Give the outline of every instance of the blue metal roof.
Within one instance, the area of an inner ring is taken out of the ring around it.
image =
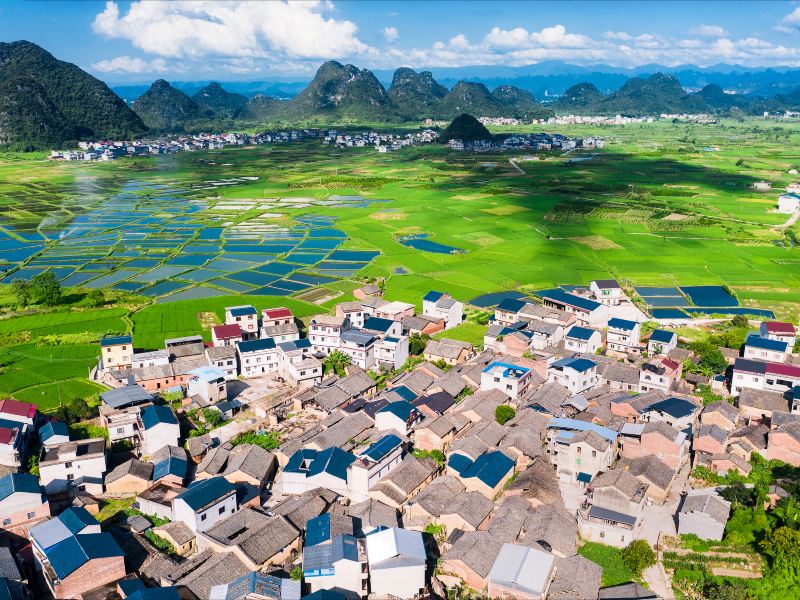
[[[126,335],[122,336],[109,336],[101,338],[100,343],[102,348],[103,347],[115,345],[132,344],[132,336]]]
[[[596,333],[600,333],[596,331],[596,330],[579,326],[574,326],[567,332],[567,337],[578,339],[584,341],[588,341]]]
[[[528,368],[514,364],[497,361],[493,361],[484,368],[482,372],[488,372],[497,367],[504,368],[503,377],[510,377],[508,376],[520,377],[529,372]]]
[[[393,434],[389,434],[382,437],[372,444],[368,448],[361,456],[366,456],[374,462],[378,462],[387,455],[402,444],[402,440],[397,436]]]
[[[568,367],[582,373],[596,366],[596,363],[588,359],[568,357],[569,358],[564,358],[557,361],[552,364],[553,367],[562,368]]]
[[[388,391],[396,393],[399,397],[408,402],[415,400],[419,396],[412,390],[405,385],[402,385],[392,388]]]
[[[142,422],[146,430],[163,423],[177,425],[178,421],[175,415],[169,407],[161,405],[151,405],[142,409],[141,414]]]
[[[312,577],[329,574],[321,571],[328,571],[333,568],[336,563],[343,560],[358,562],[358,550],[356,537],[346,534],[340,534],[333,538],[330,543],[305,547],[303,553],[303,568],[305,577]]]
[[[765,362],[737,357],[734,363],[734,371],[738,370],[760,374],[766,374],[767,364]]]
[[[69,537],[55,545],[44,550],[45,554],[58,578],[62,580],[89,561],[95,559],[113,557],[123,557],[124,553],[110,533],[95,533]]]
[[[367,346],[375,341],[376,337],[372,334],[360,329],[352,329],[341,332],[340,337],[341,340],[354,343],[361,346]]]
[[[633,330],[637,323],[634,321],[615,317],[609,320],[608,325],[609,329],[617,329],[629,331]]]
[[[595,505],[592,505],[589,512],[589,516],[595,518],[603,520],[625,524],[631,526],[635,525],[636,521],[636,517],[615,511]]]
[[[485,453],[479,457],[460,473],[463,478],[469,478],[476,477],[490,488],[494,488],[509,472],[513,470],[515,462],[500,451],[491,451]]]
[[[235,317],[240,316],[257,315],[257,310],[252,306],[242,306],[240,307],[233,307],[229,309],[230,314]]]
[[[0,479],[0,500],[3,500],[15,492],[41,494],[42,491],[39,480],[36,476],[26,473],[10,473]]]
[[[314,476],[324,472],[343,480],[347,480],[347,468],[357,459],[354,455],[337,447],[331,447],[319,452],[311,463],[307,473],[308,477]]]
[[[644,412],[651,411],[653,410],[667,414],[675,418],[683,418],[693,414],[697,407],[689,401],[677,398],[668,398],[647,407]]]
[[[180,499],[187,503],[192,510],[196,511],[215,502],[228,495],[235,492],[235,487],[223,477],[219,476],[195,482],[185,491],[175,498]]]
[[[180,600],[181,597],[177,587],[173,586],[168,587],[144,588],[138,590],[127,596],[125,600]]]
[[[440,292],[436,291],[430,291],[423,297],[423,301],[427,301],[434,302],[438,301],[444,294]]]
[[[547,428],[559,429],[571,431],[592,431],[612,443],[617,440],[618,432],[606,427],[589,422],[582,421],[574,419],[564,418],[552,418],[547,424]]]
[[[448,466],[453,468],[457,472],[460,474],[472,464],[471,458],[459,453],[453,453],[448,459]]]
[[[785,353],[787,350],[788,346],[787,342],[760,337],[759,335],[752,334],[747,337],[745,345],[756,348],[778,352]]]
[[[83,507],[70,507],[60,514],[58,518],[67,528],[73,534],[77,534],[88,526],[95,526],[99,524],[97,520]]]
[[[659,343],[670,343],[677,334],[675,332],[659,329],[655,329],[651,335],[650,340]]]
[[[215,366],[209,365],[205,365],[189,371],[189,375],[206,383],[213,383],[225,378],[225,374],[222,370]]]
[[[127,385],[123,387],[111,389],[100,393],[100,397],[105,404],[116,409],[152,401],[152,395],[141,387],[137,385]]]
[[[325,513],[308,520],[306,524],[305,547],[313,546],[330,540],[330,513]]]
[[[364,321],[363,329],[375,331],[386,332],[394,325],[395,321],[387,319],[375,317],[371,317]]]
[[[296,473],[306,473],[310,467],[310,463],[314,460],[317,455],[317,451],[313,449],[304,448],[295,452],[288,461],[284,469],[285,472]]]
[[[576,479],[580,482],[585,483],[589,483],[591,482],[592,478],[591,474],[583,472],[579,472]]]
[[[273,338],[265,338],[263,339],[237,342],[237,346],[240,352],[245,353],[243,352],[263,351],[277,348]]]
[[[417,413],[419,411],[410,402],[403,400],[400,401],[392,402],[387,405],[378,411],[378,413],[388,412],[396,416],[403,421],[407,421],[413,413]]]
[[[497,309],[506,312],[511,312],[516,313],[524,307],[527,302],[517,299],[506,297],[497,305]]]
[[[38,433],[40,441],[44,442],[56,435],[69,437],[69,431],[67,426],[65,423],[58,421],[50,421],[41,427]]]
[[[593,311],[603,305],[588,299],[577,296],[566,292],[560,289],[550,290],[541,296],[556,303],[568,305],[577,308],[588,311]]]

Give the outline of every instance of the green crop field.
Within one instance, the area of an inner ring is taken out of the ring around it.
[[[546,152],[529,159],[519,152],[472,155],[429,145],[386,154],[367,148],[337,149],[309,142],[87,164],[47,162],[42,155],[0,154],[0,232],[17,244],[39,244],[48,256],[6,262],[22,274],[48,268],[75,283],[149,295],[135,306],[92,310],[73,308],[17,317],[5,280],[0,285],[0,355],[0,391],[54,405],[52,385],[67,381],[60,394],[91,395],[95,391],[79,385],[99,350],[93,340],[106,333],[130,332],[138,349],[161,348],[165,337],[207,333],[226,305],[250,302],[258,307],[288,305],[300,317],[331,309],[367,279],[384,278],[387,299],[420,303],[429,289],[447,291],[465,302],[483,293],[507,290],[531,291],[560,284],[586,284],[594,278],[613,277],[640,286],[727,285],[744,305],[772,309],[780,318],[800,319],[800,229],[774,210],[778,194],[798,177],[788,171],[800,168],[800,122],[751,119],[708,125],[678,124],[666,121],[615,127],[537,126],[539,131],[605,138],[605,148],[590,151]],[[142,247],[127,246],[106,202],[122,193],[127,200],[139,199],[137,216],[153,210]],[[72,246],[50,233],[39,239],[42,222],[68,232],[72,218],[95,210],[97,247]],[[289,247],[270,253],[278,238],[265,238],[263,254],[246,247],[248,240],[275,229],[297,237]],[[416,250],[400,242],[407,235],[426,235],[428,241],[460,249],[455,255]],[[480,343],[483,328],[469,322],[446,335]],[[336,252],[353,250],[378,252],[368,263]],[[751,184],[764,179],[773,185],[769,192],[755,192]],[[281,277],[283,288],[257,287]],[[218,230],[211,242],[202,232],[215,226]],[[504,132],[532,131],[530,127],[505,127]],[[75,349],[75,356],[56,356],[61,349]],[[164,189],[173,191],[175,199],[159,197]],[[189,253],[197,262],[180,262]]]

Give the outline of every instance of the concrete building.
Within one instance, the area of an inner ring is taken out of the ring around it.
[[[603,344],[602,335],[600,331],[593,329],[576,325],[573,325],[566,333],[564,337],[564,345],[566,350],[577,353],[595,354],[597,350],[601,348]]]
[[[133,344],[131,336],[123,335],[125,336],[107,336],[102,338],[100,343],[101,347],[100,368],[111,370],[122,370],[132,368],[133,362]]]
[[[225,325],[239,325],[241,329],[243,340],[257,339],[259,334],[258,319],[258,313],[254,307],[249,305],[241,305],[243,306],[225,307]]]
[[[490,362],[481,372],[480,390],[485,391],[496,389],[503,392],[512,398],[516,398],[524,394],[527,390],[532,380],[532,375],[531,370],[525,367],[498,361]]]
[[[370,593],[382,596],[391,596],[403,599],[410,599],[418,597],[426,586],[426,553],[421,532],[395,528],[389,528],[366,536],[366,545],[370,577]]]
[[[552,554],[536,548],[520,545],[505,543],[496,557],[489,575],[488,597],[493,599],[536,600],[541,600],[545,599],[555,572],[556,557]]]
[[[92,494],[101,494],[103,490],[104,475],[106,471],[105,438],[92,438],[84,440],[67,442],[59,445],[43,448],[39,463],[40,479],[48,494],[52,494],[69,491],[84,490]]]
[[[712,491],[706,490],[700,490],[695,492],[691,492],[686,495],[678,515],[678,534],[693,534],[704,540],[721,540],[724,535],[725,528],[730,512],[731,504]]]
[[[450,329],[460,324],[463,319],[463,304],[453,298],[449,294],[435,291],[429,291],[423,298],[423,315],[439,319],[443,319],[445,323],[445,329]]]
[[[158,450],[166,446],[178,446],[180,437],[180,426],[176,416],[170,407],[161,405],[148,405],[141,410],[141,454],[145,456],[151,456]]]
[[[640,354],[641,325],[634,321],[618,318],[613,318],[608,321],[607,342],[607,346],[609,350],[621,353],[630,354]]]
[[[351,320],[346,316],[317,315],[310,320],[308,338],[313,346],[314,351],[327,355],[334,350],[338,350],[341,346],[340,335],[351,328]],[[363,324],[363,317],[359,322]]]
[[[238,510],[236,488],[223,477],[214,477],[197,482],[172,499],[172,506],[173,520],[183,522],[194,532],[199,533],[209,529],[219,522],[227,518]]]
[[[551,364],[548,369],[547,374],[547,378],[548,382],[557,383],[561,385],[573,394],[578,394],[596,386],[599,379],[597,373],[597,364],[592,360],[581,358],[563,358]]]
[[[277,347],[273,339],[244,341],[237,344],[237,353],[239,365],[239,370],[243,377],[256,377],[277,372],[278,366]]]
[[[210,366],[203,366],[189,372],[189,377],[187,383],[187,392],[188,396],[199,396],[205,400],[208,404],[215,404],[227,399],[227,381],[225,373],[216,367]]]

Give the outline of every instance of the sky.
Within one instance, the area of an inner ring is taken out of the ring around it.
[[[374,69],[454,67],[480,65],[523,66],[553,59],[580,65],[603,64],[629,68],[646,64],[707,66],[723,63],[755,67],[800,67],[800,3],[791,1],[601,1],[439,1],[413,0],[396,1],[172,0],[4,0],[0,5],[0,41],[28,40],[44,47],[58,58],[72,62],[112,84],[149,82],[160,77],[175,81],[250,81],[274,78],[310,78],[322,61],[332,59]]]

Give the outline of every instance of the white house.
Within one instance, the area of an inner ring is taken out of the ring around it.
[[[567,350],[578,353],[582,353],[593,354],[602,347],[602,335],[600,331],[578,325],[574,325],[566,333],[564,339],[564,345]]]
[[[213,404],[227,399],[227,382],[225,372],[213,366],[203,366],[189,372],[189,377],[187,381],[187,392],[190,397],[197,395],[201,397],[207,402]]]
[[[49,495],[74,489],[83,490],[93,494],[101,494],[103,490],[104,475],[106,471],[105,438],[93,438],[84,440],[67,442],[56,446],[44,447],[39,463],[40,480]]]
[[[678,337],[676,332],[659,329],[655,329],[652,333],[649,339],[647,348],[648,354],[652,356],[665,355],[669,353],[669,351],[677,347]]]
[[[194,533],[206,531],[219,522],[227,518],[238,510],[236,491],[235,486],[223,477],[218,476],[197,481],[187,489],[172,500],[173,520],[184,522]]]
[[[243,333],[241,327],[238,323],[233,323],[231,324],[219,325],[212,328],[212,342],[214,347],[227,346],[234,346],[239,342],[243,340]]]
[[[426,564],[426,553],[421,532],[407,529],[389,528],[366,536],[366,543],[372,593],[381,596],[391,596],[406,599],[416,598],[425,586]]]
[[[591,327],[605,327],[609,318],[609,309],[607,305],[557,289],[558,290],[552,290],[542,295],[542,299],[545,306],[570,313],[575,315],[578,324]]]
[[[309,545],[307,542],[303,549],[303,578],[312,594],[321,590],[334,590],[348,600],[358,600],[366,596],[367,580],[368,576],[364,565],[366,561],[362,546],[364,542],[349,534],[340,534],[323,543]]]
[[[793,193],[789,193],[778,196],[778,212],[786,214],[791,214],[799,210],[800,210],[800,195]]]
[[[142,408],[140,416],[142,427],[141,455],[152,456],[156,451],[165,446],[179,446],[180,428],[178,420],[170,407],[161,405],[150,405]]]
[[[249,305],[225,307],[225,325],[235,324],[240,326],[243,338],[247,340],[257,338],[259,333],[258,320],[258,313],[254,307]]]
[[[435,291],[429,291],[423,298],[423,315],[439,319],[443,319],[445,323],[445,329],[449,329],[458,325],[463,321],[463,304],[453,298],[449,294]]]
[[[389,370],[400,369],[408,358],[409,354],[409,340],[407,336],[387,336],[377,342],[375,346],[375,359],[377,364]]]
[[[386,318],[376,317],[370,317],[365,320],[363,328],[365,330],[373,333],[380,337],[391,336],[395,336],[397,337],[402,335],[402,325],[400,321]]]
[[[388,431],[393,430],[405,435],[408,435],[415,424],[422,420],[423,416],[421,412],[409,402],[405,400],[400,400],[391,402],[379,410],[375,415],[375,427],[380,431]]]
[[[0,479],[0,522],[2,528],[26,537],[29,528],[51,515],[48,501],[37,477],[26,473],[9,473]]]
[[[340,348],[341,344],[340,337],[342,333],[350,328],[350,322],[348,317],[343,317],[327,315],[317,315],[310,320],[309,327],[309,333],[308,338],[312,345],[315,352],[320,352],[327,355],[332,351]]]
[[[597,364],[590,360],[582,358],[563,358],[551,364],[548,369],[548,381],[558,383],[566,388],[573,394],[577,394],[592,388],[598,384]]]
[[[341,333],[340,340],[341,344],[339,348],[345,354],[350,357],[351,363],[360,367],[366,371],[371,369],[375,363],[375,345],[379,338],[371,332],[359,329],[349,329]]]
[[[635,321],[618,318],[613,318],[608,321],[607,340],[608,349],[614,351],[622,353],[633,353],[638,354],[640,350],[641,325]]]
[[[236,351],[236,346],[218,346],[205,348],[205,355],[210,365],[217,368],[224,373],[225,379],[229,381],[237,378],[238,373],[238,369]]]
[[[511,397],[516,398],[525,393],[529,386],[532,378],[530,369],[516,365],[497,361],[493,361],[482,370],[480,390],[485,391],[495,389],[502,391]]]
[[[540,600],[545,598],[555,572],[555,556],[548,552],[532,547],[508,543],[504,543],[493,564],[489,576],[489,598],[513,598],[521,600]]]
[[[244,341],[236,345],[240,371],[243,377],[255,377],[276,372],[278,368],[277,348],[274,340],[268,338],[261,340]]]
[[[784,393],[800,385],[800,366],[792,364],[780,363],[770,363],[742,358],[738,358],[734,363],[731,387],[731,395],[738,396],[743,388],[748,388],[772,391]]]
[[[301,385],[312,386],[321,382],[323,371],[323,364],[313,356],[310,340],[306,338],[295,341],[283,342],[278,345],[278,371],[281,376],[292,385]]]
[[[608,306],[614,306],[619,304],[621,299],[624,295],[621,287],[616,280],[610,279],[605,280],[595,280],[590,283],[590,291],[596,301]]]
[[[165,350],[159,350],[155,351],[134,353],[132,357],[132,369],[142,369],[147,367],[162,366],[169,364],[169,353]]]
[[[769,339],[786,342],[792,350],[796,343],[797,335],[796,329],[792,323],[787,322],[769,321],[761,322],[760,329],[760,335]]]
[[[787,361],[787,356],[792,350],[785,341],[766,338],[756,335],[750,335],[746,340],[743,353],[744,358],[769,362],[775,362],[782,363]]]

